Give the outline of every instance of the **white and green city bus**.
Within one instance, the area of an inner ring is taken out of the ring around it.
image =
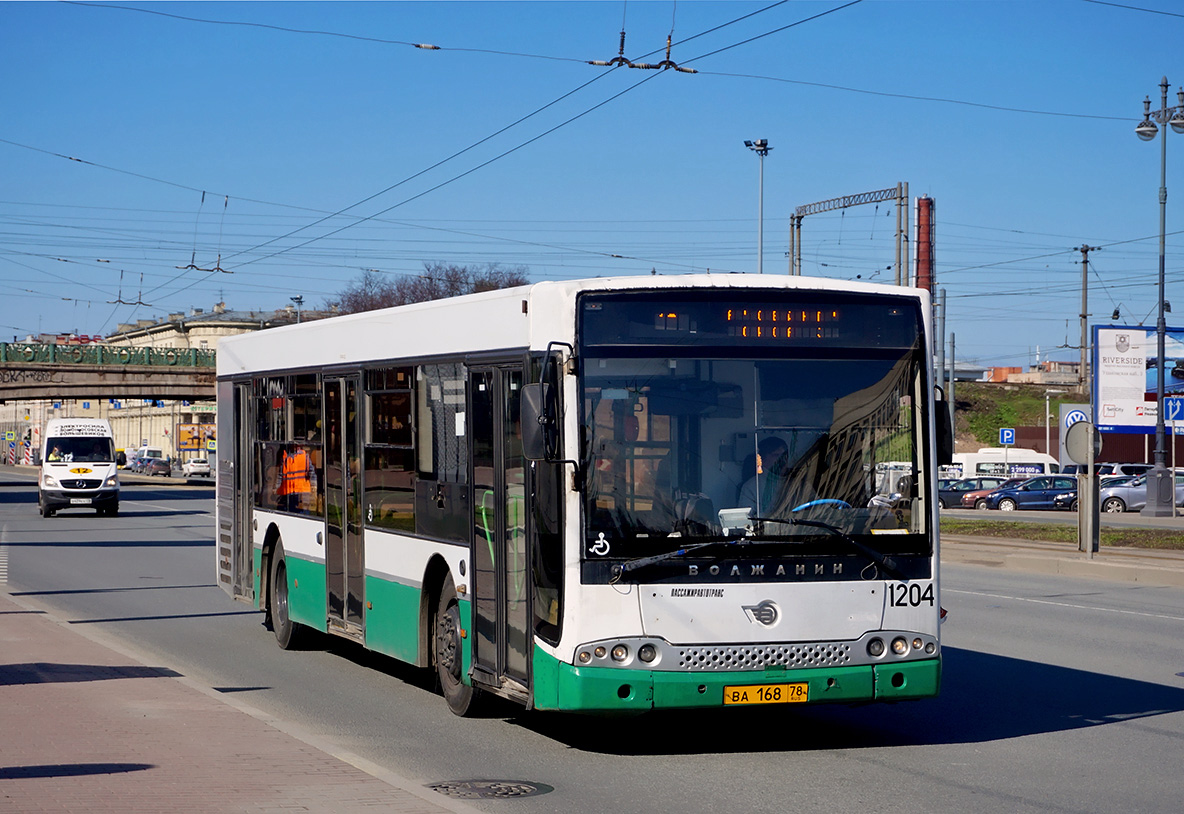
[[[936,467],[949,458],[948,413],[934,394],[928,294],[915,289],[797,277],[694,275],[552,282],[316,321],[225,339],[218,348],[218,580],[227,593],[264,610],[282,648],[316,630],[436,672],[451,711],[466,715],[484,692],[536,709],[605,713],[750,704],[894,701],[935,695],[941,680]],[[901,477],[883,478],[887,461]]]

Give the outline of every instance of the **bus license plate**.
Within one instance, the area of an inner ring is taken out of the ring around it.
[[[92,503],[92,498],[71,498],[69,502],[73,505],[88,505]]]
[[[784,703],[806,702],[808,698],[808,684],[804,682],[799,683],[754,685],[740,686],[724,686],[724,705]]]

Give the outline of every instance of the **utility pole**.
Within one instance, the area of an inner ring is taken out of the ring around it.
[[[1080,357],[1078,381],[1080,392],[1084,395],[1089,394],[1088,359],[1088,273],[1088,255],[1090,251],[1099,251],[1102,247],[1092,247],[1084,244],[1076,249],[1082,253],[1082,273],[1080,327]]]

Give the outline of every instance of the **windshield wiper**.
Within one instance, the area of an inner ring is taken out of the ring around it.
[[[902,580],[908,579],[895,560],[887,555],[858,541],[836,526],[821,521],[791,518],[771,518],[755,517],[750,520],[817,528],[827,531],[836,536],[860,553],[867,557],[878,567],[890,575]]]
[[[612,565],[613,578],[618,578],[625,573],[671,559],[684,556],[689,553],[708,547],[722,544],[730,545],[741,541],[738,540],[730,540],[726,538],[713,540],[684,547],[660,554],[632,559],[622,563]]]

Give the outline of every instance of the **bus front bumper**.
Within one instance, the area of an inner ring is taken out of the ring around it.
[[[653,709],[675,709],[793,703],[853,703],[909,700],[936,696],[940,688],[941,658],[871,665],[780,670],[687,673],[583,667],[560,662],[536,650],[534,665],[534,707],[577,712],[642,712]]]

